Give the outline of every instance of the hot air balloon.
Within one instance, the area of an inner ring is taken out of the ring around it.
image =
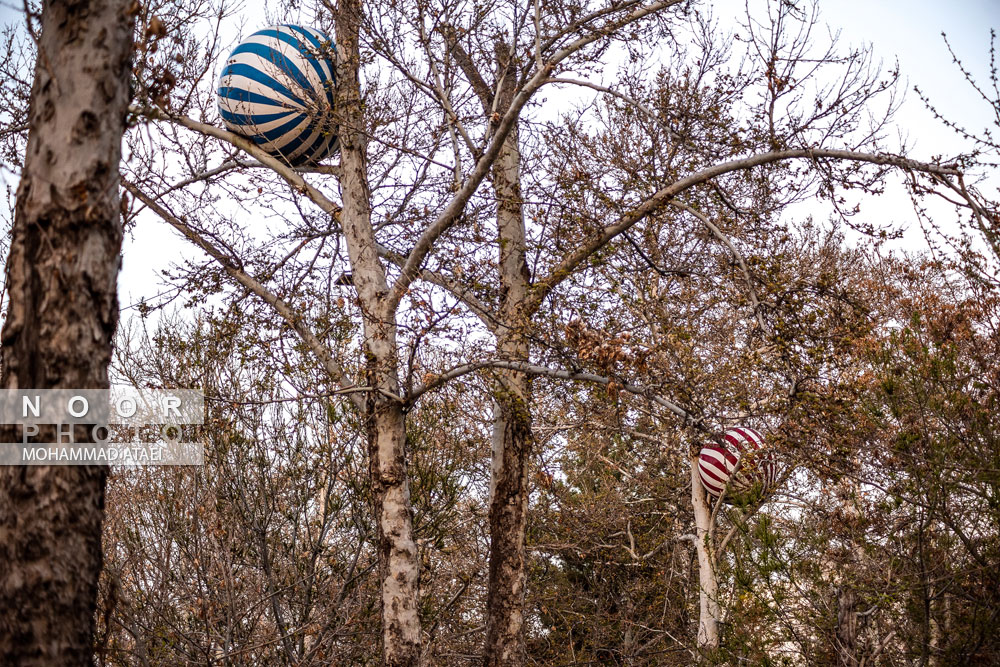
[[[727,488],[724,499],[728,502],[743,503],[758,499],[776,485],[777,478],[777,463],[773,453],[766,449],[763,438],[757,430],[746,427],[736,427],[726,431],[721,439],[723,444],[713,442],[705,445],[699,453],[699,472],[702,483],[707,492],[714,497],[722,495],[723,488]]]
[[[316,163],[337,150],[339,146],[333,115],[336,68],[336,47],[328,36],[318,30],[290,24],[266,27],[243,40],[231,53],[221,73],[218,90],[218,107],[227,129],[251,140],[272,155],[292,165]]]

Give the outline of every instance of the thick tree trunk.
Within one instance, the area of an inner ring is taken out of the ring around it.
[[[390,667],[419,665],[421,650],[421,628],[418,610],[418,554],[412,531],[411,507],[405,453],[405,435],[404,416],[398,403],[372,395],[369,428],[369,466],[375,500],[375,512],[378,528],[378,551],[380,568],[384,664]]]
[[[10,305],[2,334],[2,385],[6,388],[107,388],[112,341],[118,318],[116,286],[122,237],[118,188],[120,149],[129,97],[128,80],[131,69],[133,19],[124,0],[60,1],[43,2],[42,23],[29,115],[29,140],[19,187],[6,279]],[[101,534],[106,468],[94,466],[0,467],[0,665],[90,665],[98,577],[102,566]]]
[[[337,103],[340,125],[343,211],[341,218],[353,272],[353,282],[362,305],[367,386],[375,388],[367,397],[365,416],[369,448],[369,467],[374,497],[374,511],[378,529],[378,546],[381,593],[383,663],[389,667],[411,667],[421,663],[421,628],[418,603],[419,558],[412,528],[412,516],[407,472],[405,423],[401,403],[390,397],[399,395],[398,356],[394,307],[390,303],[386,273],[377,255],[371,216],[364,124],[359,83],[360,56],[358,43],[361,9],[358,0],[343,0],[338,6],[336,41],[340,56]]]
[[[945,663],[943,652],[945,648],[950,629],[951,611],[950,598],[946,592],[941,592],[939,605],[929,605],[930,627],[929,656],[928,664],[932,667],[939,667]],[[937,615],[933,611],[934,606],[938,606]]]
[[[844,667],[855,667],[859,666],[857,639],[858,630],[857,593],[849,586],[845,585],[840,588],[837,593],[838,608],[836,645],[838,656],[838,664]]]
[[[489,518],[491,539],[484,666],[489,667],[508,667],[525,664],[524,618],[525,569],[525,544],[528,498],[528,470],[532,448],[531,407],[531,379],[523,373],[503,372],[496,386]],[[493,184],[497,202],[499,265],[501,297],[497,347],[499,358],[528,362],[530,351],[527,334],[528,314],[523,311],[531,280],[526,260],[526,238],[521,193],[518,133],[516,125],[505,141],[493,169]],[[514,92],[513,58],[501,48],[497,53],[501,64],[509,69],[497,108],[502,115],[509,108]]]
[[[523,665],[525,657],[524,621],[525,567],[525,542],[528,492],[527,473],[532,444],[531,419],[528,409],[530,388],[527,379],[506,374],[496,390],[497,400],[493,431],[493,463],[489,517],[491,540],[488,588],[486,640],[483,664],[489,667]]]
[[[705,490],[702,485],[698,469],[698,456],[692,456],[691,463],[692,502],[696,526],[696,537],[695,541],[699,574],[699,620],[697,636],[697,647],[705,652],[717,649],[719,645],[719,622],[721,615],[718,599],[718,585],[713,538],[711,510]]]

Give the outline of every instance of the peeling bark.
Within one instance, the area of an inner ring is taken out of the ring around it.
[[[128,81],[131,70],[133,18],[124,0],[85,0],[64,3],[54,0],[43,3],[41,35],[30,104],[28,146],[18,190],[11,246],[5,273],[10,305],[2,333],[3,388],[106,388],[113,337],[118,318],[116,287],[122,238],[118,189],[120,150],[129,98]],[[107,468],[102,466],[0,467],[0,644],[0,663],[7,665],[90,665],[97,585],[102,563],[101,536]]]
[[[405,457],[405,438],[404,417],[399,404],[383,400],[372,400],[367,431],[369,439],[369,467],[375,500],[375,512],[378,528],[378,548],[381,586],[383,653],[384,665],[391,667],[413,666],[420,663],[421,647],[421,630],[417,597],[419,568],[418,551],[413,537],[410,495]]]

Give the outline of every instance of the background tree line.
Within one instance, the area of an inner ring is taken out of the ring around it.
[[[997,206],[984,180],[998,149],[992,135],[961,128],[967,152],[933,159],[893,143],[898,72],[880,72],[867,52],[827,41],[813,4],[787,2],[748,5],[734,36],[712,21],[710,2],[290,3],[247,18],[254,27],[288,16],[337,36],[340,164],[294,169],[219,127],[213,80],[238,8],[222,2],[173,1],[117,8],[134,21],[135,56],[127,86],[121,190],[104,222],[170,224],[201,251],[167,276],[172,289],[119,332],[110,367],[117,378],[159,386],[204,387],[208,401],[205,468],[113,471],[103,514],[94,503],[87,564],[100,593],[78,591],[78,604],[95,608],[94,629],[76,622],[76,658],[110,664],[622,664],[990,664],[997,656],[998,464]],[[756,426],[782,456],[784,479],[775,494],[750,507],[709,502],[691,471],[700,444],[737,423]],[[61,5],[41,7],[42,41],[10,34],[4,64],[12,110],[3,134],[5,160],[26,185],[46,103],[25,75]],[[906,184],[931,241],[931,254],[905,255],[890,248],[894,230],[857,207],[894,178]],[[5,624],[3,651],[20,659],[47,650],[25,620]],[[32,230],[27,213],[14,216],[5,332],[14,326],[18,229]],[[16,352],[4,336],[4,372],[40,352]],[[996,69],[990,82],[968,81],[996,111]],[[832,213],[827,220],[804,219],[802,204],[817,199]],[[7,483],[3,495],[31,506],[41,496]],[[556,103],[561,92],[580,88],[593,95],[577,106]],[[11,536],[23,510],[3,500]],[[1,590],[7,601],[23,598],[9,573]],[[103,557],[93,549],[103,515]],[[615,86],[598,82],[614,62]]]

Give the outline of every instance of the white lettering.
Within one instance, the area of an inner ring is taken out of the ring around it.
[[[80,418],[87,414],[89,410],[89,404],[86,398],[82,396],[74,396],[69,401],[67,407],[69,414],[75,418]],[[82,411],[78,412],[74,411],[73,406],[77,403],[82,403],[83,406]]]
[[[38,425],[29,424],[25,424],[22,428],[22,444],[27,444],[28,438],[36,436],[39,434],[39,429]]]
[[[178,408],[181,403],[181,398],[174,396],[171,396],[164,398],[165,417],[170,417],[171,410],[177,418],[181,417]]]
[[[39,404],[40,398],[37,394],[34,398],[34,402],[32,405],[31,399],[27,396],[23,396],[22,409],[22,417],[27,418],[28,414],[27,413],[29,409],[30,409],[36,419],[40,416],[40,409]]]
[[[137,411],[137,403],[133,398],[127,397],[120,397],[116,404],[116,411],[120,417],[129,418],[135,415]],[[129,405],[129,409],[126,409],[125,405]]]
[[[91,430],[92,439],[98,444],[106,444],[110,437],[110,429],[105,425],[98,425],[93,426]],[[104,433],[104,438],[98,432],[103,429]]]
[[[160,435],[162,439],[172,444],[179,443],[181,435],[181,430],[179,426],[170,424],[166,424],[161,428]],[[173,434],[170,434],[172,430]]]

